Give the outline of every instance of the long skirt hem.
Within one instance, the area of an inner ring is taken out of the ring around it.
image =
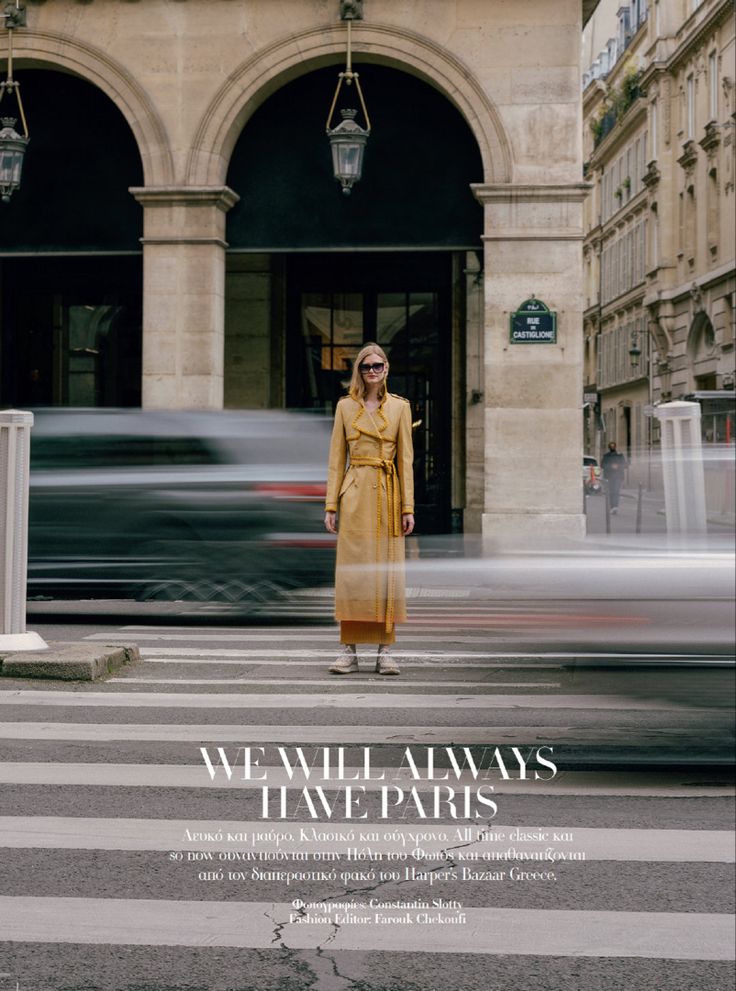
[[[340,643],[345,644],[356,644],[360,643],[377,644],[393,644],[395,640],[395,625],[387,631],[385,623],[381,622],[349,621],[342,620],[340,624]]]

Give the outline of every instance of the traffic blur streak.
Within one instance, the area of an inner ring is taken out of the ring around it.
[[[90,409],[36,410],[31,445],[29,556],[29,596],[123,598],[233,602],[245,609],[278,599],[285,590],[331,582],[335,539],[324,532],[323,511],[330,422],[322,416],[275,411],[208,412]]]
[[[730,537],[674,538],[663,535],[629,536],[616,535],[536,548],[502,546],[469,537],[424,538],[407,550],[406,579],[412,597],[432,602],[435,608],[419,622],[437,630],[486,630],[491,643],[528,648],[583,650],[601,654],[663,653],[669,656],[701,654],[733,658],[734,634],[734,543]]]

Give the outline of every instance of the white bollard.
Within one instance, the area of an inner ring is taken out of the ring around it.
[[[662,462],[667,530],[672,533],[702,533],[707,530],[705,488],[701,435],[701,408],[699,403],[676,401],[656,406],[654,412],[660,422]]]
[[[38,634],[26,631],[26,588],[27,584],[30,436],[33,419],[33,413],[16,410],[0,410],[0,495],[3,501],[0,511],[0,607],[2,611],[0,634],[0,651],[43,650],[47,645]]]

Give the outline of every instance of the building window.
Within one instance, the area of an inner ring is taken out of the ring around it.
[[[713,167],[709,172],[707,191],[707,242],[711,258],[715,258],[718,252],[720,219],[719,188],[717,169]]]
[[[659,233],[658,214],[656,208],[656,204],[653,204],[651,214],[652,221],[651,228],[651,244],[650,269],[657,269],[659,260]]]
[[[710,53],[709,60],[709,120],[716,121],[718,118],[718,83],[717,60],[717,53],[714,51]]]
[[[686,84],[686,138],[689,140],[693,139],[695,132],[695,83],[694,76],[692,73],[687,77]]]
[[[657,160],[658,144],[657,146],[658,139],[658,109],[656,100],[651,103],[651,118],[650,122],[651,144],[651,152],[652,160]]]
[[[691,267],[694,265],[696,253],[696,211],[695,188],[692,184],[686,190],[685,249],[685,253]]]

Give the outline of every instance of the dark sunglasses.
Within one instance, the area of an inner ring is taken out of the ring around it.
[[[371,371],[377,373],[383,371],[385,366],[385,362],[377,362],[375,363],[361,363],[359,366],[359,371],[364,374],[366,374]]]

